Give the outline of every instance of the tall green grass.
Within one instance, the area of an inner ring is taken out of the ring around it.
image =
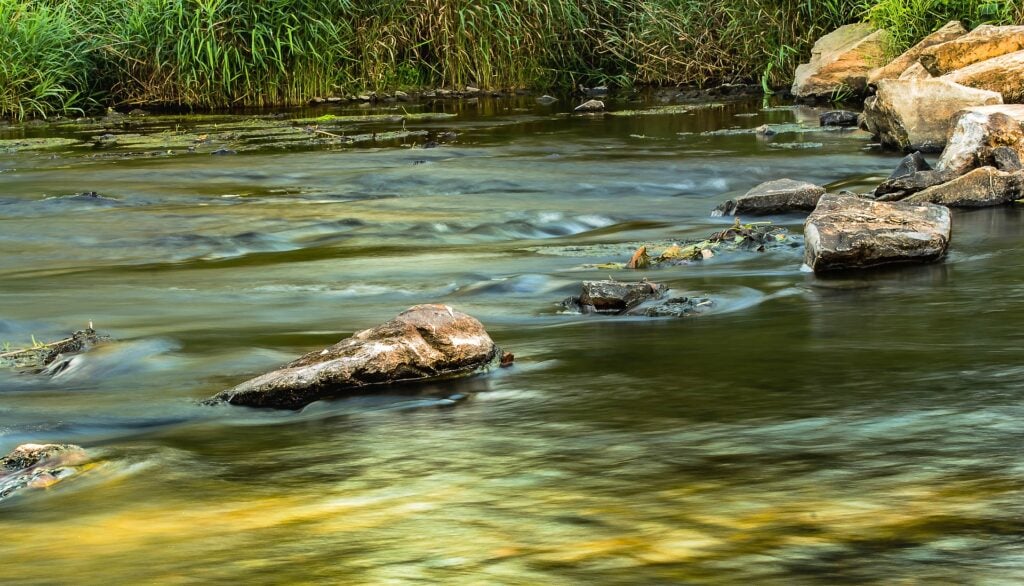
[[[178,104],[203,108],[300,103],[314,96],[431,86],[475,86],[486,88],[575,86],[579,84],[697,84],[760,80],[767,88],[788,83],[795,65],[806,58],[815,38],[839,25],[867,19],[890,30],[905,47],[952,18],[960,18],[970,27],[983,22],[1021,22],[1024,0],[0,0],[0,115],[42,115],[95,105]]]
[[[75,18],[73,7],[58,2],[52,5],[31,3],[15,0],[0,0],[0,115],[41,115],[88,105],[90,76],[92,69],[88,59],[90,41]]]

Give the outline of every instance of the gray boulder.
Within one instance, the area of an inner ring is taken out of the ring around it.
[[[712,212],[712,216],[739,215],[762,215],[809,211],[814,209],[822,195],[826,192],[825,188],[811,183],[786,179],[780,179],[758,185],[742,196],[727,201],[721,204]]]
[[[992,162],[995,167],[1001,171],[1013,173],[1024,169],[1024,164],[1022,164],[1020,153],[1012,147],[1000,146],[992,149],[991,152]]]
[[[932,204],[884,203],[851,196],[828,194],[821,198],[818,206],[805,223],[806,264],[816,273],[850,269],[862,269],[895,263],[930,262],[940,259],[945,255],[951,235],[951,215],[948,208]]]
[[[819,120],[820,126],[825,127],[855,127],[858,125],[859,113],[845,110],[835,110],[826,112],[821,114]]]
[[[664,299],[667,289],[664,285],[645,281],[641,282],[624,282],[608,280],[604,281],[583,281],[581,293],[578,297],[571,297],[562,303],[566,307],[584,313],[593,313],[617,315],[623,314],[648,301]]]
[[[906,203],[932,203],[952,207],[986,207],[1006,204],[1021,198],[1022,176],[1018,173],[1007,173],[986,165],[973,170],[948,182],[928,188],[905,199]]]
[[[444,305],[417,305],[384,324],[362,331],[327,348],[309,353],[278,369],[240,384],[219,394],[207,402],[250,406],[295,409],[322,398],[367,393],[389,384],[419,382],[470,374],[490,366],[502,355],[479,320]]]
[[[888,179],[893,179],[910,175],[918,172],[931,170],[932,168],[927,162],[920,151],[916,151],[903,158]]]
[[[957,176],[951,173],[932,170],[926,170],[898,177],[892,177],[883,182],[876,188],[874,194],[877,201],[897,201],[934,186],[946,183]]]

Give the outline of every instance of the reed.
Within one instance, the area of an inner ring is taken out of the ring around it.
[[[961,18],[969,27],[984,22],[1020,22],[1024,16],[1021,0],[125,0],[0,0],[0,115],[40,115],[99,105],[176,104],[201,108],[295,104],[313,97],[376,90],[472,85],[489,89],[574,87],[578,84],[706,84],[760,80],[767,89],[785,84],[818,36],[842,24],[867,19],[892,31],[901,46],[909,45],[950,19]]]

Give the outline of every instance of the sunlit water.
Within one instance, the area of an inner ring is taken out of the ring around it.
[[[152,119],[146,123],[0,127],[0,140],[61,136],[81,141],[42,149],[6,148],[0,158],[0,339],[16,346],[59,337],[90,322],[117,341],[77,360],[55,379],[0,373],[0,453],[26,442],[75,442],[89,449],[93,461],[68,481],[0,503],[0,582],[7,584],[229,583],[652,584],[1016,583],[1024,579],[1024,496],[1021,314],[1024,310],[1024,213],[1008,208],[955,214],[953,250],[943,264],[823,280],[801,272],[800,248],[720,255],[708,261],[638,275],[717,300],[716,310],[695,319],[659,320],[565,315],[556,302],[610,272],[585,266],[621,260],[636,243],[701,239],[732,221],[708,216],[715,204],[762,181],[784,177],[865,190],[889,172],[899,157],[874,150],[860,131],[817,131],[817,111],[743,102],[663,114],[575,117],[527,98],[435,107],[459,116],[440,120],[340,122],[322,126],[334,135],[403,130],[405,135],[353,143],[261,140],[221,135],[189,152],[191,135],[244,124],[248,117]],[[517,355],[516,367],[477,378],[314,404],[297,413],[200,406],[199,399],[423,302],[445,302],[481,319],[497,342]],[[93,135],[166,132],[181,134],[172,145],[92,146]],[[748,131],[764,123],[778,125],[781,134],[765,140]],[[799,235],[801,216],[773,218]],[[367,113],[324,109],[288,117]],[[457,391],[472,397],[456,406],[444,399]],[[615,109],[657,106],[614,102]],[[238,154],[212,156],[222,146]]]

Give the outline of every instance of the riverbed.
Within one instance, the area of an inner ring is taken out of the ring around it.
[[[6,584],[218,583],[403,584],[763,584],[1018,583],[1024,579],[1024,443],[1020,314],[1024,309],[1024,213],[1017,207],[955,213],[951,253],[942,263],[822,279],[802,270],[801,215],[768,218],[791,232],[790,247],[720,253],[708,260],[639,273],[610,268],[640,244],[699,241],[733,222],[709,216],[715,205],[764,181],[785,177],[866,192],[894,168],[900,155],[881,151],[859,130],[818,129],[818,109],[759,99],[685,105],[648,99],[609,100],[613,114],[573,115],[569,98],[548,107],[521,98],[196,116],[155,115],[0,126],[0,344],[58,339],[89,324],[113,339],[53,378],[0,372],[0,454],[26,442],[73,442],[88,449],[92,461],[64,482],[0,502],[0,581]],[[428,301],[448,304],[479,318],[517,364],[479,377],[315,403],[297,412],[200,405],[220,390]],[[568,315],[558,304],[588,279],[648,277],[684,294],[715,299],[714,310],[686,319]],[[753,130],[766,123],[778,132],[767,139]]]

